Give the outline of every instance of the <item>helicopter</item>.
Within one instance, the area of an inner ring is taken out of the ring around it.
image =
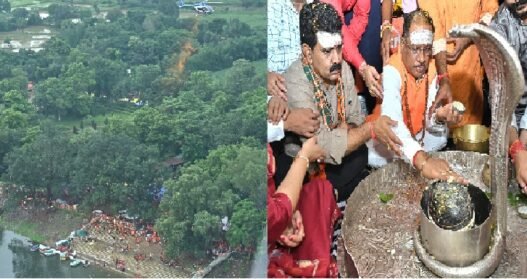
[[[196,2],[191,4],[185,4],[184,0],[179,0],[179,5],[178,3],[179,8],[189,7],[193,8],[196,13],[201,14],[212,14],[214,11],[213,7],[209,5],[209,2],[205,0],[200,2]],[[213,3],[223,3],[221,2],[210,2]]]

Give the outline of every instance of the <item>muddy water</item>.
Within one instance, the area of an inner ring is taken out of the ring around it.
[[[10,277],[25,278],[43,277],[50,278],[106,278],[125,277],[121,274],[106,270],[98,266],[78,267],[69,267],[69,261],[61,261],[57,255],[46,257],[37,252],[31,252],[29,249],[29,243],[26,238],[11,231],[4,230],[0,228],[0,278]]]

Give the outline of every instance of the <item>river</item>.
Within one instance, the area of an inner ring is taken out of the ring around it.
[[[0,228],[0,278],[10,277],[25,278],[45,277],[48,278],[83,278],[124,277],[123,274],[106,270],[99,266],[77,267],[69,267],[69,261],[61,261],[57,255],[46,257],[37,252],[31,252],[29,249],[29,243],[26,238],[11,231],[4,230]]]

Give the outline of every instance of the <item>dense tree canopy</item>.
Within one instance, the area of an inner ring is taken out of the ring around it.
[[[161,203],[163,212],[157,226],[167,241],[167,251],[169,255],[174,256],[184,251],[203,253],[207,244],[225,237],[234,241],[231,245],[254,245],[265,222],[264,216],[265,200],[265,181],[264,177],[265,167],[262,163],[265,159],[265,150],[260,146],[248,146],[243,144],[220,147],[210,153],[206,158],[184,168],[177,180],[169,180],[164,184],[169,188],[169,193]],[[225,233],[221,229],[221,224],[219,220],[226,216],[232,219],[231,229]],[[208,225],[204,225],[204,220],[217,221]]]
[[[43,192],[49,200],[59,198],[79,204],[82,211],[89,212],[94,209],[103,209],[111,214],[124,209],[156,224],[164,240],[167,255],[173,257],[189,253],[202,254],[218,241],[227,241],[231,247],[253,247],[264,229],[265,215],[265,72],[262,67],[266,57],[266,41],[264,31],[236,19],[197,17],[180,18],[176,0],[120,0],[110,9],[94,1],[92,7],[82,7],[63,2],[53,3],[43,10],[49,12],[49,18],[41,19],[36,10],[10,9],[9,2],[0,0],[0,32],[41,24],[54,31],[40,52],[22,49],[17,53],[0,50],[0,157],[0,172],[3,182],[15,184],[26,193]],[[221,222],[227,216],[229,230],[223,230]],[[108,11],[105,19],[101,10]]]

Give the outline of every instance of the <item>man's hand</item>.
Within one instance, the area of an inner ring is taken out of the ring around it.
[[[460,175],[453,171],[445,160],[438,158],[428,157],[424,151],[420,151],[414,156],[417,156],[416,160],[416,168],[420,171],[422,176],[429,179],[437,179],[446,181],[451,182],[456,182],[462,184],[468,184],[468,181]]]
[[[527,195],[527,150],[521,150],[519,151],[518,151],[514,160],[514,164],[516,172],[516,177],[517,181],[521,188],[523,193]]]
[[[447,44],[450,43],[454,43],[455,47],[453,51],[451,52],[447,52],[446,56],[447,60],[447,63],[452,64],[454,64],[461,55],[465,49],[469,46],[472,41],[468,38],[448,38],[447,40]]]
[[[522,144],[527,145],[527,130],[525,129],[520,129],[520,133],[519,138],[522,143]]]
[[[383,89],[381,83],[381,77],[380,75],[374,67],[369,65],[364,62],[359,68],[359,72],[363,79],[370,92],[371,96],[376,97],[382,99],[383,97]]]
[[[301,214],[297,209],[293,215],[291,222],[288,227],[283,233],[280,237],[280,241],[282,245],[290,247],[297,247],[301,242],[305,236],[304,232],[304,228]]]
[[[441,80],[439,89],[435,99],[431,106],[429,110],[428,115],[432,115],[432,113],[436,111],[437,108],[442,106],[445,102],[447,104],[452,103],[453,99],[452,98],[452,94],[450,86],[450,82],[448,78],[447,79],[446,77]]]
[[[286,119],[288,115],[289,111],[286,100],[285,102],[281,97],[272,96],[268,103],[268,120],[275,125],[279,123],[282,119]]]
[[[390,55],[390,48],[392,36],[392,33],[390,29],[389,28],[385,28],[382,34],[381,49],[381,53],[383,61],[383,65],[386,65],[388,62]]]
[[[267,85],[268,95],[280,97],[281,98],[285,101],[287,101],[287,94],[286,96],[287,90],[285,84],[285,78],[281,75],[277,73],[273,72],[268,72],[267,79]]]
[[[395,127],[397,124],[397,122],[389,118],[388,116],[382,115],[373,123],[374,132],[378,140],[387,145],[388,149],[393,151],[399,156],[401,156],[401,152],[400,147],[402,144],[401,140],[396,136],[391,127]]]
[[[310,109],[306,108],[298,108],[296,109],[291,109],[287,117],[284,121],[284,128],[286,131],[290,131],[307,138],[313,137],[317,132],[320,126],[319,115],[320,115],[318,111],[314,111]]]
[[[441,122],[445,122],[449,125],[455,125],[459,123],[460,123],[463,118],[463,117],[458,111],[453,109],[452,103],[450,103],[446,105],[437,109],[436,112],[436,119]]]

